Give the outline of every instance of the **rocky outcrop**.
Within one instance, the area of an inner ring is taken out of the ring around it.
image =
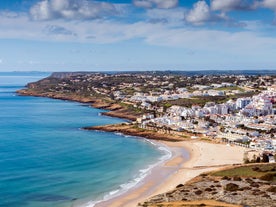
[[[154,131],[142,129],[133,124],[127,123],[122,123],[124,124],[119,124],[109,125],[99,126],[85,127],[82,129],[89,130],[96,130],[110,132],[116,132],[121,133],[127,135],[133,136],[142,137],[149,139],[155,140],[170,141],[175,142],[188,140],[189,139],[182,137],[184,136],[180,136],[172,134],[160,133],[156,131]]]

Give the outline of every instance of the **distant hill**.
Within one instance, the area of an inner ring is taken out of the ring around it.
[[[276,75],[276,70],[224,70],[209,70],[189,71],[168,70],[164,71],[107,71],[103,72],[87,71],[67,72],[56,72],[52,73],[51,77],[58,78],[64,78],[74,76],[82,75],[97,74],[97,73],[108,74],[137,74],[142,75],[140,74],[149,75],[157,75],[162,76],[167,75],[171,75],[192,76],[213,75]]]
[[[116,74],[122,74],[127,73],[136,74],[145,74],[168,75],[183,75],[187,76],[202,75],[276,75],[276,70],[207,70],[189,71],[169,70],[165,70],[167,71],[128,71],[122,72],[124,71],[112,72],[107,72],[105,73]]]

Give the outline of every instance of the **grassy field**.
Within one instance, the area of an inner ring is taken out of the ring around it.
[[[218,172],[214,172],[209,175],[215,176],[219,176],[223,177],[224,176],[233,177],[237,176],[244,177],[254,177],[262,179],[263,178],[267,177],[267,175],[272,175],[270,176],[273,181],[276,181],[276,163],[273,163],[269,164],[258,164],[250,165],[223,170]]]
[[[238,90],[242,92],[246,91],[245,90],[237,86],[230,86],[232,87],[228,86],[230,87],[224,87],[216,88],[213,90],[225,91]]]

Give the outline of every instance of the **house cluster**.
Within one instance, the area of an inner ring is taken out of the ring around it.
[[[177,92],[170,91],[166,91],[163,93],[155,93],[151,94],[145,93],[137,92],[126,101],[129,101],[135,103],[140,103],[143,105],[145,105],[145,103],[151,104],[157,102],[165,101],[170,100],[176,100],[182,98],[189,98],[193,95],[183,88],[179,88],[178,90],[177,88]]]
[[[243,109],[240,112],[245,115],[248,116],[262,116],[266,115],[275,114],[275,109],[273,109],[273,104],[276,103],[276,91],[265,91],[258,95],[251,97],[253,98],[248,98],[240,99],[238,105],[239,109]]]
[[[223,75],[210,73],[209,75],[203,74],[193,73],[185,75],[184,73],[167,71],[151,71],[153,72],[117,73],[95,73],[91,72],[63,73],[55,73],[49,78],[27,85],[31,89],[38,89],[38,91],[63,93],[66,94],[76,94],[85,97],[93,97],[128,106],[129,111],[133,109],[137,112],[145,114],[139,121],[142,127],[149,127],[164,128],[177,132],[186,131],[203,134],[215,138],[221,138],[231,141],[244,143],[255,149],[276,149],[275,144],[275,127],[276,75]],[[147,113],[152,113],[152,115],[145,115]]]
[[[151,126],[159,128],[165,127],[177,131],[186,131],[194,133],[198,133],[215,138],[220,138],[227,141],[243,143],[247,146],[253,149],[276,151],[276,111],[275,107],[276,99],[276,86],[271,86],[261,93],[251,97],[239,98],[235,101],[231,100],[221,104],[216,104],[213,102],[208,102],[202,107],[195,105],[190,108],[174,105],[167,109],[167,110],[164,116],[147,118],[141,121],[141,127],[146,128],[147,126]]]
[[[128,98],[125,95],[121,94],[114,94],[116,99],[117,100],[121,100],[134,103],[135,104],[137,104],[143,108],[151,109],[152,104],[158,102],[187,98],[189,99],[190,98],[202,96],[222,96],[234,94],[239,94],[243,92],[240,90],[217,90],[220,88],[225,86],[226,85],[229,87],[235,86],[235,84],[230,84],[224,83],[223,85],[219,84],[212,84],[211,86],[203,85],[198,85],[195,87],[191,87],[195,90],[189,90],[189,91],[185,88],[177,88],[174,90],[166,90],[163,92],[153,92],[149,93],[135,92],[134,95]]]

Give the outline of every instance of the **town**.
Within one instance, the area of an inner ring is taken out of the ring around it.
[[[88,72],[84,73],[54,73],[49,77],[35,83],[28,84],[28,90],[33,90],[45,93],[79,94],[84,97],[91,97],[118,104],[128,109],[129,113],[134,113],[137,118],[134,123],[139,127],[145,129],[162,131],[164,133],[175,133],[180,134],[185,131],[194,135],[191,138],[205,137],[213,140],[220,140],[229,144],[235,144],[246,147],[252,150],[256,161],[266,155],[268,162],[275,162],[274,156],[276,151],[276,75],[245,75],[241,74],[233,75],[229,74],[223,75],[212,74],[208,75],[189,75],[175,74],[168,72],[156,72],[109,73],[92,73]],[[253,158],[246,158],[245,162],[249,162]]]

